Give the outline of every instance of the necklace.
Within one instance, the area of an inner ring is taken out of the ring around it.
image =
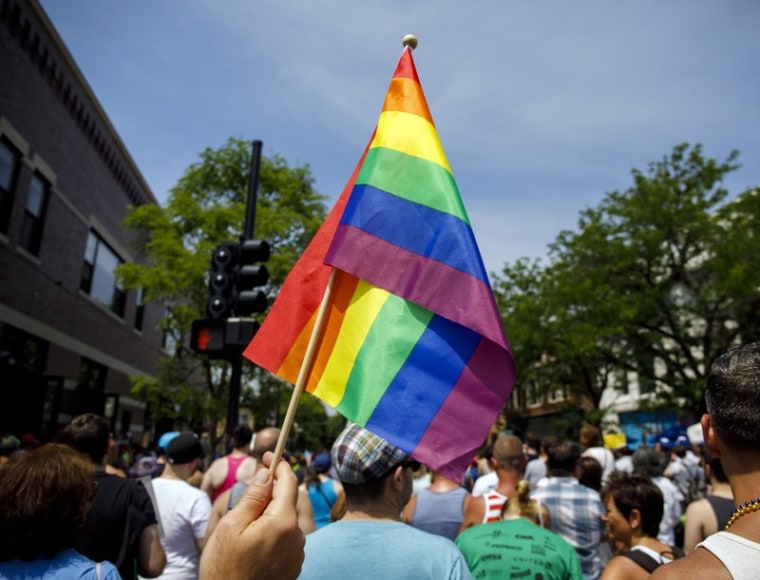
[[[760,497],[749,500],[737,507],[728,520],[724,529],[728,530],[735,521],[741,517],[749,513],[760,511]]]

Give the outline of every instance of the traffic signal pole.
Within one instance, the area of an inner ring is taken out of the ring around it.
[[[257,193],[259,185],[259,178],[261,158],[262,141],[258,140],[254,140],[252,146],[251,166],[249,180],[248,198],[243,240],[253,239],[253,235],[256,215]]]
[[[252,152],[246,215],[242,241],[253,239],[260,169],[262,140],[254,140],[252,144]],[[242,356],[236,356],[231,358],[231,370],[226,433],[230,439],[239,421],[239,406],[242,376]]]

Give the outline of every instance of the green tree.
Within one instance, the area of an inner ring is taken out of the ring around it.
[[[681,144],[662,160],[650,164],[648,172],[632,170],[633,186],[624,192],[609,192],[598,206],[581,212],[577,231],[562,231],[550,247],[548,266],[528,266],[523,262],[505,267],[502,275],[496,277],[495,289],[519,364],[521,376],[536,377],[547,389],[562,385],[586,398],[597,410],[605,387],[623,384],[629,373],[636,376],[643,392],[651,392],[651,402],[672,407],[683,401],[694,411],[702,404],[705,373],[714,357],[736,342],[757,335],[760,300],[760,256],[757,227],[760,211],[757,190],[748,191],[729,202],[729,192],[720,185],[726,175],[737,168],[737,152],[730,153],[724,161],[704,158],[700,145]]]
[[[167,418],[191,425],[201,423],[207,426],[214,444],[221,422],[226,415],[230,370],[228,363],[197,355],[187,347],[191,321],[204,317],[208,294],[207,273],[212,249],[224,241],[237,241],[243,233],[247,204],[251,157],[251,143],[243,140],[231,138],[220,148],[203,150],[199,161],[190,165],[170,193],[166,206],[148,205],[131,208],[124,225],[135,234],[134,248],[140,263],[123,264],[118,273],[126,288],[143,288],[147,300],[159,301],[166,307],[162,327],[175,347],[173,355],[164,359],[155,377],[134,379],[132,391],[147,401],[154,418]],[[273,297],[290,269],[326,216],[325,197],[315,192],[309,166],[291,168],[280,156],[261,158],[255,229],[255,238],[268,240],[272,248],[272,255],[267,265],[270,272],[269,295]],[[252,365],[244,365],[244,386],[249,383],[255,371]]]

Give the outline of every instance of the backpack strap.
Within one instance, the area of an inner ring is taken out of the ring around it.
[[[646,571],[651,574],[654,570],[660,566],[660,563],[647,554],[640,550],[628,550],[620,555],[628,558],[644,569]]]

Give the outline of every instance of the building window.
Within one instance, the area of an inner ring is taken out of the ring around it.
[[[540,391],[538,383],[535,379],[529,379],[527,383],[527,406],[533,406],[537,405],[541,402],[540,395]]]
[[[77,380],[79,385],[87,390],[95,392],[103,392],[106,381],[107,368],[103,365],[85,357],[81,357],[80,364]]]
[[[16,366],[41,375],[45,368],[49,346],[48,342],[13,326],[6,323],[0,327],[0,361],[12,366]]]
[[[144,300],[144,288],[137,289],[136,302],[136,306],[134,324],[134,328],[139,331],[142,331],[145,307]]]
[[[19,241],[19,245],[34,256],[38,256],[41,244],[45,212],[49,195],[49,184],[39,174],[35,173],[32,177],[27,196]]]
[[[118,282],[115,272],[117,267],[123,262],[107,244],[91,230],[88,237],[80,285],[80,289],[105,306],[118,316],[123,317],[125,305],[125,292],[123,288]]]
[[[88,358],[82,356],[77,379],[77,384],[74,390],[72,409],[73,414],[79,414],[91,412],[104,415],[105,403],[106,398],[103,393],[106,385],[107,367]]]
[[[0,140],[0,233],[7,234],[10,222],[10,218],[13,206],[13,192],[20,162],[20,156],[19,152],[4,140]]]

